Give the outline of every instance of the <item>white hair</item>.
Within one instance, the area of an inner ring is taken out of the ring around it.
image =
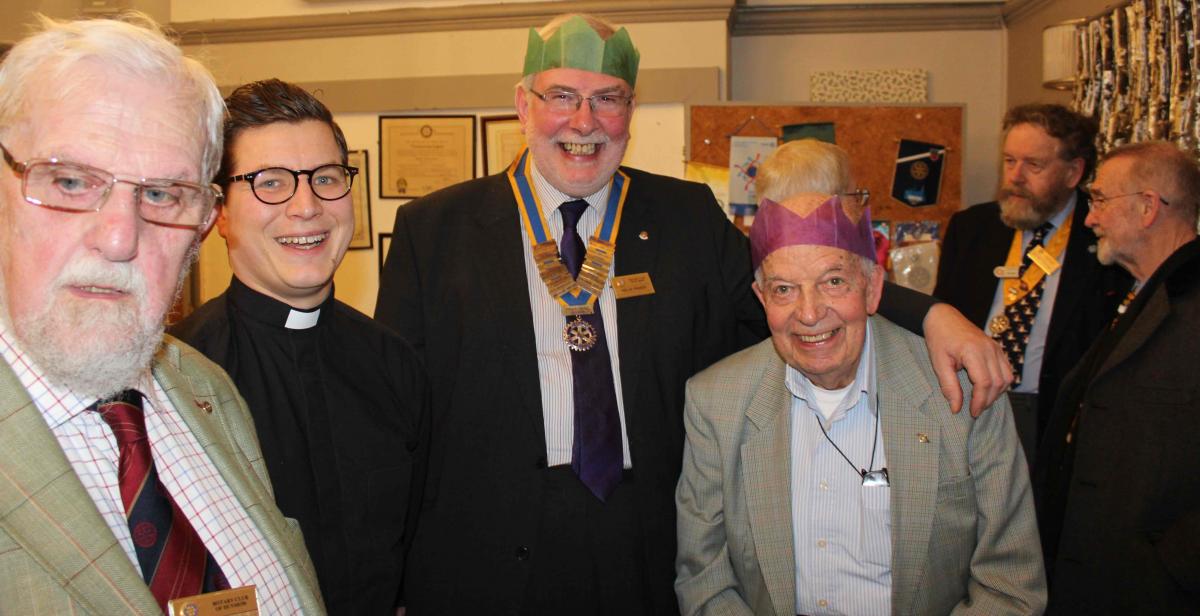
[[[11,48],[0,64],[0,138],[20,127],[28,112],[33,86],[50,83],[55,89],[37,93],[61,99],[81,95],[72,85],[80,73],[98,73],[119,78],[156,81],[164,97],[172,97],[194,114],[197,136],[203,145],[200,183],[209,183],[218,168],[222,149],[222,128],[225,106],[210,72],[197,61],[184,56],[181,49],[169,39],[163,29],[142,12],[130,11],[114,19],[59,21],[38,15],[40,29]]]
[[[838,146],[813,139],[803,139],[785,143],[774,151],[758,168],[755,181],[756,193],[759,199],[767,198],[780,203],[792,196],[803,193],[817,193],[835,195],[846,191],[850,183],[850,167],[848,154]]]

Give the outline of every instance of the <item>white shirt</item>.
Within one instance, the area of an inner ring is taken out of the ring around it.
[[[891,582],[890,487],[865,487],[857,469],[876,470],[887,467],[880,424],[888,419],[877,408],[875,365],[871,330],[869,322],[854,382],[826,422],[816,406],[816,387],[802,374],[788,365],[784,381],[791,395],[791,492],[797,613],[816,615],[889,615],[891,611]],[[837,451],[839,447],[850,463]]]
[[[143,386],[145,421],[155,465],[160,479],[220,567],[232,587],[255,585],[260,608],[264,614],[299,614],[300,604],[278,559],[156,380],[148,375]],[[70,390],[50,384],[42,372],[20,348],[15,337],[0,322],[0,353],[19,379],[41,413],[94,504],[139,574],[140,569],[123,506],[118,477],[119,449],[110,427],[97,413],[85,411],[95,400],[82,399]]]
[[[1029,340],[1025,350],[1020,385],[1013,388],[1013,392],[1037,394],[1049,325],[1064,267],[1060,267],[1053,273],[1044,278],[1040,303],[1030,331]],[[1054,226],[1043,239],[1043,245],[1049,244],[1051,240],[1061,229],[1066,219],[1075,208],[1077,194],[1073,190],[1066,205],[1062,210],[1048,220]],[[1004,312],[1004,282],[998,279],[991,308],[986,323],[990,323],[994,317]],[[1022,252],[1027,248],[1033,237],[1034,230],[1022,230]],[[1057,257],[1060,264],[1065,266],[1067,250],[1063,249],[1063,254]]]
[[[524,256],[528,290],[533,319],[538,363],[548,466],[569,464],[572,458],[574,407],[571,353],[561,338],[565,320],[557,301],[549,294],[533,259],[529,236],[522,223],[521,231],[525,247]],[[632,468],[626,425],[621,383],[616,302],[611,283],[613,274],[610,270],[607,282],[597,302],[603,320],[621,425],[623,460],[624,469]],[[557,190],[538,171],[530,156],[532,184],[540,202],[548,227],[547,232],[557,244],[563,232],[562,216],[558,209],[561,204],[576,199]],[[602,220],[609,196],[610,185],[606,184],[600,191],[583,198],[590,204],[577,224],[577,231],[585,245]]]

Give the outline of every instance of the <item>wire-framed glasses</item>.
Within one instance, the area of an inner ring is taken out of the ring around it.
[[[201,229],[209,223],[216,204],[223,198],[219,187],[171,179],[147,178],[119,176],[102,169],[56,158],[34,159],[18,162],[4,145],[0,144],[5,163],[22,178],[22,191],[25,201],[31,204],[57,210],[75,212],[95,212],[101,210],[116,183],[127,183],[133,186],[139,215],[145,221],[165,226]]]
[[[342,198],[350,192],[354,178],[359,172],[359,168],[338,164],[329,164],[308,170],[295,170],[279,167],[272,167],[230,177],[229,182],[245,181],[250,183],[251,189],[256,198],[268,205],[280,204],[290,200],[297,190],[300,175],[307,175],[309,185],[314,195],[320,199],[330,201]]]
[[[569,91],[555,89],[542,93],[529,89],[528,91],[542,100],[553,113],[565,115],[573,114],[580,109],[583,101],[587,101],[593,114],[600,117],[621,117],[625,115],[633,99],[632,95],[625,95],[614,93],[597,94],[585,97],[578,93]]]

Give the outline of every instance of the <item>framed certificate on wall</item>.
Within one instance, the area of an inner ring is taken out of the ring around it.
[[[481,131],[483,135],[483,149],[484,171],[486,175],[490,175],[502,172],[508,167],[525,145],[525,140],[522,128],[517,115],[506,115],[485,117],[481,118]]]
[[[380,132],[380,198],[413,198],[422,196],[448,186],[471,179],[475,176],[475,116],[381,116],[379,120]]]
[[[370,249],[372,245],[372,226],[369,191],[368,154],[367,150],[354,150],[348,152],[348,165],[359,170],[358,175],[354,180],[351,189],[355,226],[349,249]]]

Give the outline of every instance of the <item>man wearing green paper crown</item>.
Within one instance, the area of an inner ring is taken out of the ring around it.
[[[675,513],[673,495],[682,460],[684,381],[718,359],[767,336],[763,312],[751,290],[752,275],[746,238],[728,222],[706,186],[620,167],[629,138],[639,55],[627,33],[591,16],[565,15],[530,33],[522,82],[516,86],[515,102],[529,145],[505,173],[448,188],[399,208],[375,317],[400,332],[423,355],[430,375],[433,404],[430,469],[420,521],[405,570],[408,614],[674,614]],[[996,347],[953,310],[941,306],[927,313],[940,332],[947,378],[964,362],[976,368],[974,409],[983,408],[1005,388],[1008,369]],[[919,330],[931,300],[887,291],[884,303],[903,301],[898,319]]]

